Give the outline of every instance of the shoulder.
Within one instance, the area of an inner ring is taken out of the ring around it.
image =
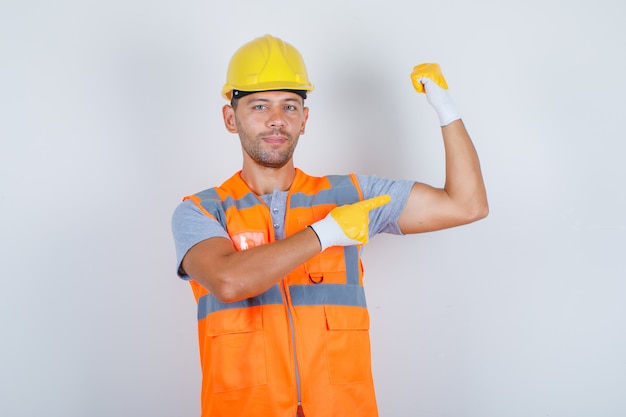
[[[185,200],[176,207],[173,213],[171,221],[171,227],[175,240],[181,242],[185,242],[187,249],[199,241],[215,236],[228,237],[225,227],[213,216],[207,216],[204,211],[189,200]]]
[[[385,194],[392,196],[392,202],[399,203],[404,205],[415,182],[410,180],[390,179],[373,175],[365,175],[357,174],[356,176],[363,193],[365,199],[367,199]]]
[[[210,218],[213,216],[207,216],[205,210],[195,202],[191,199],[186,199],[179,204],[174,210],[172,216],[172,226],[174,227],[191,222],[196,223],[194,222],[205,221],[208,219],[215,221],[215,219]]]

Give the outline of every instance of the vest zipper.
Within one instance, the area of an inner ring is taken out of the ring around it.
[[[293,351],[293,357],[295,369],[295,373],[297,394],[297,404],[300,405],[301,403],[301,393],[300,378],[298,362],[295,335],[295,331],[292,313],[291,308],[291,300],[286,287],[284,279],[281,282],[281,288],[286,301],[285,305],[286,305],[287,314],[291,333],[291,339]]]

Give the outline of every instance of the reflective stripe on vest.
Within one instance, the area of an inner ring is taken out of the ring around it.
[[[306,207],[311,207],[315,205],[332,204],[339,206],[359,201],[359,195],[352,182],[348,176],[339,176],[335,175],[326,177],[331,184],[332,188],[325,190],[321,190],[316,194],[311,195],[300,192],[294,193],[291,197],[290,209]]]
[[[359,275],[355,270],[358,266],[358,256],[356,247],[345,247],[346,263],[356,263],[355,267],[347,268],[347,284],[297,285],[289,286],[293,306],[341,305],[360,307],[366,307],[366,301],[364,289],[359,283]],[[225,303],[218,300],[210,293],[198,299],[198,320],[202,320],[208,315],[218,311],[237,308],[245,308],[263,305],[284,304],[280,287],[277,283],[270,289],[259,295],[241,301]]]
[[[320,205],[336,204],[338,206],[359,201],[359,195],[353,184],[348,176],[341,176],[335,175],[326,177],[332,186],[330,189],[322,190],[315,194],[307,194],[303,192],[297,192],[291,195],[290,202],[288,209],[303,208],[308,208]],[[239,210],[247,209],[258,205],[262,206],[266,204],[253,193],[249,192],[237,200],[228,195],[222,200],[214,187],[196,194],[196,198],[200,201],[201,206],[210,213],[227,229],[226,220],[224,216],[217,216],[216,213],[225,212],[232,208]]]

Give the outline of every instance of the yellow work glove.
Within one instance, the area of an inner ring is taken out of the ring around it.
[[[415,66],[411,75],[411,79],[415,90],[421,93],[425,93],[429,102],[436,112],[440,121],[440,126],[445,126],[456,120],[460,119],[461,115],[448,91],[448,86],[444,77],[438,64],[430,63],[426,63]]]
[[[331,246],[341,246],[362,245],[367,243],[369,239],[369,212],[374,209],[391,202],[391,197],[388,195],[382,195],[373,198],[355,203],[334,208],[325,218],[315,223],[310,226],[314,231],[319,239],[322,251]]]

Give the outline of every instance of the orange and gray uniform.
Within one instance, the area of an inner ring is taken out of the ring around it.
[[[370,361],[369,320],[363,285],[363,270],[358,246],[329,248],[300,266],[267,291],[249,299],[231,303],[222,303],[195,281],[190,281],[198,306],[198,330],[203,377],[202,390],[202,416],[294,417],[299,402],[307,417],[328,417],[349,415],[376,416],[377,410]],[[220,223],[238,250],[245,250],[255,246],[275,241],[274,226],[268,206],[250,190],[238,173],[221,185],[188,197],[204,215]],[[298,170],[287,197],[284,230],[285,238],[324,217],[335,207],[365,199],[355,175],[311,177]]]

